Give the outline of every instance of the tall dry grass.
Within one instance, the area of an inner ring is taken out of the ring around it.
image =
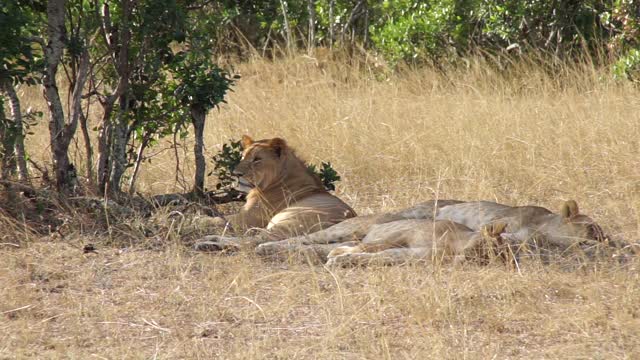
[[[534,203],[556,209],[564,199],[575,198],[585,211],[627,236],[638,238],[640,211],[640,98],[636,88],[607,81],[608,74],[587,64],[560,67],[558,73],[551,74],[531,63],[514,64],[506,71],[499,71],[479,61],[445,77],[431,70],[408,70],[387,80],[376,80],[376,74],[364,65],[359,67],[329,60],[321,61],[300,57],[271,63],[259,60],[237,67],[243,77],[229,97],[229,104],[209,115],[206,136],[209,151],[214,152],[221,143],[245,133],[258,137],[282,136],[310,162],[331,161],[343,177],[338,192],[363,213],[401,207],[436,196],[460,199],[491,199],[510,204]],[[169,151],[163,157],[144,169],[141,188],[151,192],[172,191],[174,162]]]
[[[91,234],[79,234],[75,238],[56,241],[45,239],[19,249],[0,247],[0,358],[395,358],[573,358],[632,359],[640,356],[640,284],[636,260],[622,267],[608,262],[587,265],[573,272],[534,264],[517,274],[498,267],[433,268],[420,266],[329,271],[321,267],[295,263],[272,263],[247,255],[224,257],[194,254],[183,247],[179,238],[167,233],[165,247],[157,251],[103,248],[96,254],[82,254],[81,244],[95,241]],[[222,143],[246,133],[258,138],[282,136],[310,162],[331,161],[342,177],[337,193],[363,214],[394,209],[432,198],[490,199],[509,204],[536,204],[556,209],[564,199],[576,199],[584,212],[591,215],[612,234],[637,242],[640,230],[640,94],[633,86],[608,82],[607,73],[586,63],[560,66],[553,73],[532,62],[514,63],[502,71],[479,60],[446,76],[430,70],[405,70],[384,80],[370,64],[301,56],[272,62],[257,60],[236,66],[242,77],[226,105],[209,115],[206,139],[210,155]],[[139,190],[157,193],[175,191],[173,151],[164,151],[142,169]],[[28,149],[40,161],[46,161],[46,126],[29,139]],[[31,89],[23,91],[24,106],[43,107],[38,93]],[[189,143],[178,153],[189,158],[192,147]],[[181,160],[186,178],[190,179],[189,161]]]

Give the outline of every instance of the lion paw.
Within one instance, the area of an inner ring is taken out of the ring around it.
[[[367,266],[371,261],[375,259],[373,254],[358,252],[353,253],[346,253],[333,257],[329,257],[325,265],[328,267],[341,268]]]
[[[198,219],[200,223],[204,226],[208,226],[223,227],[227,224],[227,220],[219,216],[214,217],[206,216],[207,217],[202,217]]]
[[[233,252],[239,250],[240,248],[236,238],[219,236],[215,235],[205,236],[201,241],[198,241],[194,246],[194,251],[211,252],[219,252],[223,251],[228,252]]]
[[[218,252],[223,250],[223,247],[219,243],[211,241],[202,241],[195,244],[194,245],[194,249],[195,251],[208,252]]]
[[[361,251],[360,247],[358,246],[341,246],[336,248],[335,248],[328,254],[328,258],[331,258],[347,254],[351,254],[360,253]]]
[[[258,245],[258,246],[255,251],[257,255],[262,256],[268,256],[277,254],[283,251],[284,250],[281,242],[280,241],[276,241],[274,242],[269,242]]]
[[[352,266],[351,258],[351,254],[345,254],[341,255],[332,257],[328,257],[328,259],[325,265],[330,268],[342,268]]]

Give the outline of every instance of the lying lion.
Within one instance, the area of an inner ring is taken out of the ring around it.
[[[238,177],[236,189],[243,192],[248,192],[246,203],[238,214],[230,215],[226,219],[216,218],[215,222],[219,225],[224,225],[236,232],[243,233],[253,229],[264,229],[256,235],[248,237],[207,236],[195,245],[196,250],[212,251],[237,249],[241,246],[254,247],[261,243],[288,238],[293,236],[312,233],[327,228],[344,220],[356,216],[354,210],[341,200],[327,192],[319,178],[308,170],[307,166],[281,138],[275,138],[256,141],[246,135],[242,137],[243,150],[242,159],[232,173]]]
[[[435,221],[411,219],[373,225],[360,244],[353,246],[341,246],[334,249],[329,253],[327,264],[329,266],[384,265],[392,265],[401,264],[411,260],[422,260],[433,263],[453,262],[455,264],[460,264],[466,261],[472,261],[484,264],[498,258],[507,263],[510,257],[509,249],[501,235],[504,231],[506,224],[500,223],[483,226],[482,231],[475,231],[461,224],[446,220]]]
[[[291,251],[308,252],[316,254],[323,258],[333,249],[345,242],[355,245],[369,234],[378,224],[385,224],[386,231],[391,231],[396,228],[404,228],[407,223],[401,222],[410,219],[441,220],[449,220],[475,231],[481,231],[483,226],[494,223],[502,223],[506,224],[504,237],[518,250],[526,247],[544,251],[553,249],[561,252],[579,244],[605,241],[606,237],[600,226],[589,217],[580,213],[576,202],[571,200],[564,203],[558,215],[544,208],[535,206],[520,206],[514,207],[487,201],[465,202],[450,200],[440,200],[438,201],[429,201],[395,213],[356,217],[319,232],[282,241],[262,244],[256,250],[257,254],[269,256],[286,254]]]

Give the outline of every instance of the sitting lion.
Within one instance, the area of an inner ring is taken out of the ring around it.
[[[510,257],[509,250],[501,236],[507,224],[499,223],[482,226],[482,231],[474,231],[461,224],[446,220],[435,221],[412,219],[374,225],[369,231],[360,244],[353,246],[341,246],[334,249],[329,253],[327,265],[340,267],[361,265],[394,265],[404,263],[410,260],[422,260],[434,263],[452,262],[458,264],[467,261],[471,261],[486,264],[495,258],[507,262]]]
[[[223,219],[217,219],[220,225],[231,227],[233,231],[244,233],[251,229],[265,229],[255,236],[241,238],[212,235],[206,237],[195,245],[196,250],[212,251],[219,250],[233,250],[243,246],[256,246],[261,243],[319,231],[344,220],[356,216],[354,210],[338,198],[327,192],[319,178],[308,170],[307,166],[281,138],[275,138],[255,141],[245,134],[241,139],[244,149],[241,160],[233,172],[237,179],[236,189],[243,192],[248,192],[246,203],[238,214],[231,215]]]
[[[506,224],[504,237],[518,249],[528,244],[543,250],[552,249],[562,251],[568,249],[577,244],[583,244],[591,241],[602,242],[607,239],[600,226],[587,216],[580,213],[576,202],[571,200],[564,203],[558,215],[544,208],[535,206],[520,206],[514,207],[487,201],[465,202],[450,200],[430,201],[390,214],[364,216],[350,219],[322,231],[305,236],[299,236],[287,240],[262,244],[255,251],[260,255],[279,255],[293,250],[314,253],[323,258],[333,249],[345,242],[355,245],[366,236],[379,224],[390,224],[384,228],[390,230],[396,226],[400,226],[402,221],[410,219],[449,220],[464,226],[474,231],[480,231],[486,225],[499,222]]]

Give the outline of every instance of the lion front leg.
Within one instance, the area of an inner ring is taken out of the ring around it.
[[[289,243],[301,245],[316,245],[337,244],[361,240],[367,233],[374,222],[375,217],[371,216],[362,216],[348,219],[321,230],[303,235],[285,238]]]
[[[333,268],[345,267],[380,266],[389,266],[402,264],[417,260],[423,259],[430,250],[422,248],[398,248],[385,250],[380,252],[372,253],[354,252],[359,250],[359,246],[350,249],[345,247],[343,250],[339,248],[330,255],[326,263],[326,267],[335,267]]]
[[[358,244],[358,242],[337,243],[323,244],[304,244],[297,241],[283,240],[281,241],[268,242],[260,245],[256,248],[256,254],[260,256],[279,259],[288,259],[294,257],[312,258],[325,262],[330,252],[338,247],[347,245],[354,246]]]

